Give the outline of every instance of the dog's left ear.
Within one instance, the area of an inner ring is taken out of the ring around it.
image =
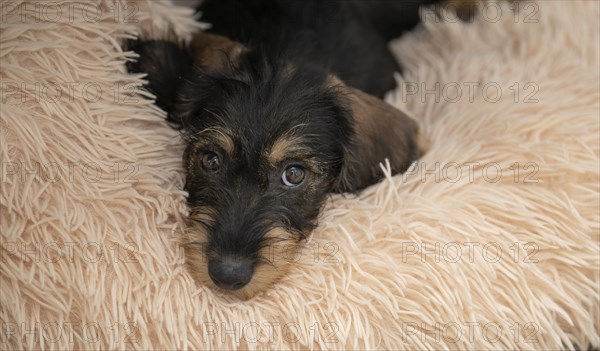
[[[383,176],[379,163],[385,164],[385,158],[389,160],[392,174],[404,172],[412,163],[424,154],[428,147],[427,139],[422,136],[417,122],[402,111],[375,97],[354,88],[348,87],[338,79],[334,77],[332,83],[336,89],[340,89],[347,98],[346,102],[349,106],[353,128],[353,132],[344,150],[344,158],[341,171],[333,190],[337,192],[355,192],[380,181]]]

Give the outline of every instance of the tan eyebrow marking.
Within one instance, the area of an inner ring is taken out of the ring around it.
[[[321,173],[323,165],[313,156],[312,150],[303,143],[304,137],[285,135],[276,140],[271,147],[265,154],[271,167],[277,167],[284,161],[288,159],[294,159],[301,162],[303,164],[314,173]]]
[[[215,127],[211,127],[203,130],[198,133],[194,135],[194,139],[198,139],[201,137],[206,137],[205,134],[215,143],[229,155],[232,155],[234,150],[235,145],[233,140],[230,135],[232,134],[228,130]]]
[[[268,156],[269,163],[272,165],[276,165],[280,162],[286,159],[287,155],[294,153],[300,153],[298,154],[306,153],[306,148],[300,144],[301,138],[298,137],[282,136],[275,141],[269,151]]]

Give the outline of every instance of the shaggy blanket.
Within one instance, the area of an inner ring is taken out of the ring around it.
[[[187,272],[178,239],[186,208],[181,161],[182,147],[178,134],[163,121],[164,113],[153,105],[151,95],[141,91],[142,75],[128,75],[123,63],[134,56],[119,49],[123,38],[139,35],[158,37],[169,28],[184,37],[199,28],[189,10],[158,1],[101,0],[96,3],[64,1],[45,2],[12,0],[0,3],[1,115],[0,159],[2,167],[0,197],[1,242],[0,349],[475,349],[567,349],[600,347],[599,250],[600,137],[599,2],[564,1],[523,2],[516,12],[507,4],[491,3],[476,10],[473,23],[458,22],[454,16],[437,17],[425,11],[425,25],[391,45],[405,68],[397,90],[389,94],[387,101],[414,114],[433,143],[429,152],[404,175],[389,177],[355,197],[333,195],[304,251],[289,253],[296,265],[284,279],[249,301],[241,301],[196,284]]]

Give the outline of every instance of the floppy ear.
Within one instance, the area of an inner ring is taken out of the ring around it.
[[[190,44],[190,50],[194,64],[204,69],[216,71],[230,68],[230,64],[236,61],[245,49],[243,45],[223,36],[213,34],[204,32],[200,32],[195,34]]]
[[[244,49],[242,45],[224,37],[199,31],[193,38],[188,47],[180,43],[166,40],[140,40],[126,42],[125,49],[135,51],[139,56],[138,60],[127,63],[127,70],[132,73],[146,73],[148,82],[146,89],[157,96],[156,103],[159,107],[168,112],[167,120],[175,125],[182,127],[182,117],[177,115],[176,109],[178,102],[178,93],[185,80],[195,73],[194,65],[203,70],[216,71],[229,67],[230,63],[234,61]]]
[[[380,181],[383,175],[379,166],[387,158],[390,163],[392,174],[403,172],[427,150],[428,144],[427,140],[420,134],[419,127],[416,121],[400,110],[375,97],[353,88],[347,86],[336,78],[334,85],[346,92],[350,109],[354,132],[344,150],[344,159],[339,177],[334,185],[334,192],[354,192]]]
[[[158,40],[138,40],[126,42],[126,49],[135,51],[140,57],[135,61],[131,61],[127,63],[127,68],[130,73],[146,73],[148,82],[146,89],[157,96],[156,104],[165,111],[171,112],[175,106],[178,89],[184,77],[190,74],[192,70],[192,61],[186,50],[178,44],[170,41]]]

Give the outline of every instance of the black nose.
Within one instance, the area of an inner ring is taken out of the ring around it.
[[[208,271],[211,278],[216,285],[222,288],[232,290],[237,290],[245,286],[252,278],[254,271],[254,265],[249,260],[232,256],[224,256],[218,259],[210,259],[208,265]]]

